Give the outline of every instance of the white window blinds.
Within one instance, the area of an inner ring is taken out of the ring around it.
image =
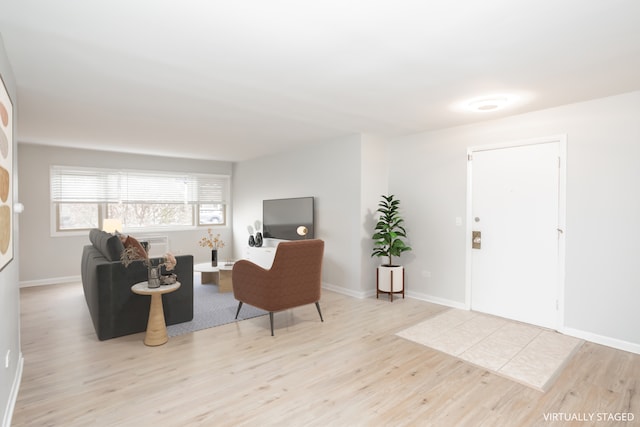
[[[228,199],[229,177],[225,175],[217,175],[169,172],[118,170],[61,166],[52,166],[50,171],[51,201],[58,203],[184,203],[192,204],[201,203],[213,203],[226,204]]]

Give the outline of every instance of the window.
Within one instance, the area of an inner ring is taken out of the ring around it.
[[[52,166],[50,178],[54,233],[84,230],[94,228],[101,228],[103,218],[116,218],[121,220],[125,230],[146,229],[178,229],[198,226],[225,225],[228,205],[229,176],[186,173],[102,169],[60,166]]]
[[[198,225],[210,225],[225,224],[225,208],[224,204],[202,204],[199,206],[198,217]]]

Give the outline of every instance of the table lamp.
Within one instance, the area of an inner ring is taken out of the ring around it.
[[[120,219],[110,218],[108,218],[103,220],[103,228],[102,226],[103,231],[110,233],[121,232],[123,227]]]

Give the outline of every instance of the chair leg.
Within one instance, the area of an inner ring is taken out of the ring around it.
[[[239,303],[236,314],[235,319],[237,319],[241,308],[243,304],[242,300],[241,302],[240,300]]]
[[[273,312],[269,312],[270,320],[271,332],[271,336],[274,336],[274,314]]]
[[[319,302],[316,302],[315,304],[321,320],[321,322],[323,322],[323,318],[320,307]]]

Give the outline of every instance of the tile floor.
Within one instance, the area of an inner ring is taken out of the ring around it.
[[[397,333],[401,337],[446,353],[541,391],[546,391],[553,382],[566,363],[582,343],[582,340],[542,328],[481,313],[457,309],[448,310],[425,321]]]

